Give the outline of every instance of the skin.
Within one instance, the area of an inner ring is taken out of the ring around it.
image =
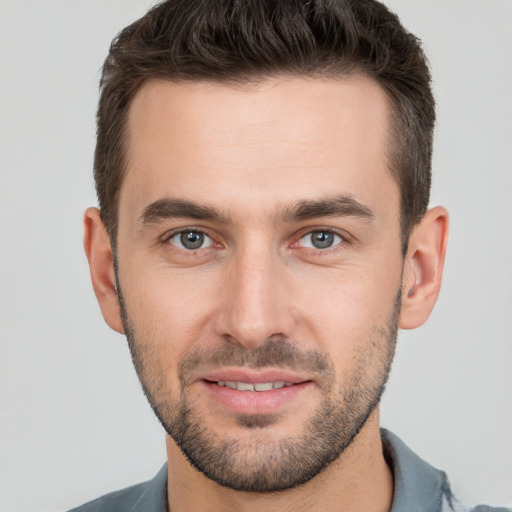
[[[390,340],[378,335],[389,324],[398,292],[403,288],[399,326],[413,329],[427,320],[438,296],[448,233],[448,215],[443,208],[431,208],[411,235],[405,261],[401,254],[398,187],[387,167],[390,112],[386,95],[376,83],[361,76],[343,80],[270,79],[257,85],[234,87],[216,84],[153,82],[142,87],[132,102],[128,124],[128,167],[119,197],[118,276],[125,303],[140,349],[151,355],[159,378],[171,395],[180,393],[179,363],[195,351],[230,346],[247,351],[259,349],[277,336],[301,351],[315,350],[327,355],[339,387],[361,372],[369,383],[377,379],[378,355],[386,353]],[[275,494],[240,492],[219,485],[191,467],[171,437],[167,436],[169,507],[175,512],[199,510],[362,510],[389,511],[392,499],[392,476],[382,455],[377,407],[349,446],[336,461],[304,485]],[[324,383],[310,374],[312,384],[277,410],[280,419],[267,428],[250,429],[236,421],[236,414],[209,397],[201,383],[191,384],[187,391],[213,439],[236,439],[245,444],[247,464],[257,455],[253,447],[303,435],[308,421],[321,404]],[[93,285],[106,322],[119,333],[124,330],[117,294],[111,245],[96,208],[85,213],[85,243]],[[145,216],[148,206],[166,197],[206,205],[224,214],[224,218],[200,220],[189,217]],[[357,201],[371,215],[354,215],[347,211],[300,218],[282,215],[302,201],[318,201],[341,196]],[[190,252],[179,245],[179,229],[198,230],[208,235],[208,245]],[[316,230],[336,233],[334,246],[324,249],[312,248],[310,234]]]

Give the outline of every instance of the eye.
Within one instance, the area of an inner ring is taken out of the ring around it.
[[[210,246],[214,243],[212,239],[204,233],[200,231],[192,230],[188,230],[177,233],[170,238],[169,238],[168,242],[173,245],[181,249],[191,251],[205,248]]]
[[[299,245],[302,247],[317,249],[327,249],[341,244],[343,240],[341,236],[331,231],[325,230],[315,230],[302,237],[299,241]]]

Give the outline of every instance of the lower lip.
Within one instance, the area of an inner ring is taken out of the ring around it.
[[[209,396],[216,402],[220,404],[235,414],[245,414],[249,415],[270,414],[279,412],[286,406],[312,388],[314,382],[308,381],[281,388],[268,391],[241,391],[218,385],[209,381],[200,381],[200,383],[205,389]]]

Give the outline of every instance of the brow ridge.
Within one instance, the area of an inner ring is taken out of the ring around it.
[[[196,220],[207,220],[222,223],[229,223],[229,217],[222,212],[210,206],[181,199],[171,198],[162,198],[146,206],[139,218],[139,224],[144,226],[157,223],[163,220],[175,218],[190,218]]]
[[[291,205],[282,207],[277,214],[272,216],[273,223],[288,223],[302,221],[322,217],[345,216],[362,218],[370,221],[374,219],[374,215],[370,208],[358,201],[352,195],[342,195],[320,199],[302,200]],[[227,224],[232,222],[229,215],[211,206],[182,199],[172,198],[162,198],[146,206],[139,218],[139,223],[142,227],[160,222],[167,219],[180,218],[188,218],[196,220],[204,220]]]
[[[307,220],[319,217],[340,216],[357,217],[371,221],[375,218],[371,209],[358,201],[351,195],[340,195],[338,196],[324,198],[316,200],[306,200],[300,201],[290,207],[286,207],[281,210],[278,215],[275,221],[287,222],[291,222]]]

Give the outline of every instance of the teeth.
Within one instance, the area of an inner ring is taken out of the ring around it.
[[[239,382],[235,383],[231,383],[235,385],[235,389],[239,390],[240,391],[253,391],[256,389],[255,388],[254,384],[248,383]]]
[[[286,382],[282,381],[269,382],[265,383],[257,383],[255,384],[242,382],[228,381],[218,381],[217,384],[222,387],[226,387],[237,390],[242,391],[269,391],[275,389],[280,389],[284,387],[288,387],[293,385],[293,383]]]
[[[254,385],[254,390],[257,391],[268,391],[273,389],[273,383],[271,382],[267,383],[258,383]]]

